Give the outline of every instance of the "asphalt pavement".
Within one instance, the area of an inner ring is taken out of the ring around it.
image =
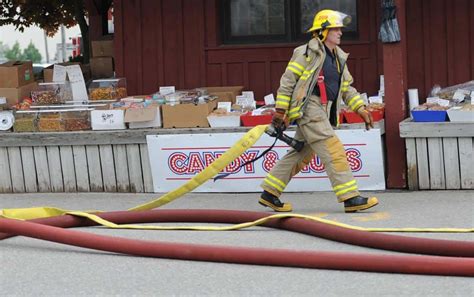
[[[23,237],[14,237],[0,241],[0,296],[470,296],[474,296],[474,282],[473,278],[380,273],[232,264],[138,257],[92,250]],[[367,212],[350,214],[344,214],[342,205],[337,203],[333,193],[325,192],[284,194],[282,200],[292,202],[294,209],[293,213],[308,214],[343,223],[364,227],[474,228],[474,191],[384,191],[363,194],[378,196],[380,204]],[[260,227],[237,231],[166,231],[114,230],[97,227],[75,229],[81,231],[140,239],[233,246],[359,253],[394,254],[398,253],[367,248],[340,243],[291,232]],[[72,210],[85,210],[94,209],[106,211],[123,210],[158,198],[161,194],[73,193],[38,193],[34,194],[0,194],[0,209],[45,206],[52,206]],[[270,211],[257,204],[258,194],[191,193],[161,207],[165,209],[223,209],[261,211]],[[405,236],[474,241],[474,233],[396,233]]]

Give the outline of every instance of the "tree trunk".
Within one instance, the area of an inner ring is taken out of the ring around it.
[[[83,62],[84,64],[88,64],[90,59],[90,46],[89,27],[85,19],[85,11],[84,4],[83,0],[75,0],[75,7],[74,11],[75,15],[75,18],[80,28],[81,33],[82,37],[82,44]]]

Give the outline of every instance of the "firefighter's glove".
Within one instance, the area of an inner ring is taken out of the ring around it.
[[[366,130],[370,130],[370,128],[374,128],[373,122],[373,118],[371,114],[365,107],[362,107],[358,109],[357,112],[362,119],[364,120],[366,128]]]
[[[271,123],[275,128],[281,130],[279,131],[283,131],[287,128],[288,124],[288,120],[286,116],[286,111],[283,109],[281,109],[277,108],[272,118],[272,122]]]

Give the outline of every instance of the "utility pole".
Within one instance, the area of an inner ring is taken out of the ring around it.
[[[66,62],[66,41],[65,26],[63,25],[61,25],[61,34],[62,52],[62,62]]]
[[[48,43],[47,39],[47,35],[45,30],[43,30],[44,36],[45,53],[46,57],[46,63],[49,63],[50,62],[49,57]]]

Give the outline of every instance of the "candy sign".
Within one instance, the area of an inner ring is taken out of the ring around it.
[[[154,192],[167,192],[175,189],[191,179],[218,158],[242,137],[245,133],[216,133],[212,134],[149,135],[147,136],[147,140],[154,187]],[[289,148],[286,144],[279,142],[272,150],[256,161],[241,167],[244,163],[257,157],[272,144],[274,139],[264,133],[257,143],[228,165],[221,173],[232,173],[226,177],[216,181],[210,180],[193,191],[198,192],[257,192],[261,190],[259,186],[267,174],[278,160],[282,158]],[[348,161],[361,190],[385,190],[385,183],[380,132],[377,128],[370,131],[360,130],[339,130],[337,133],[344,145]],[[286,191],[293,192],[316,191],[331,191],[331,187],[323,165],[320,159],[316,155],[307,166],[302,169],[300,173],[295,176],[289,184]],[[295,132],[287,132],[291,137]]]

